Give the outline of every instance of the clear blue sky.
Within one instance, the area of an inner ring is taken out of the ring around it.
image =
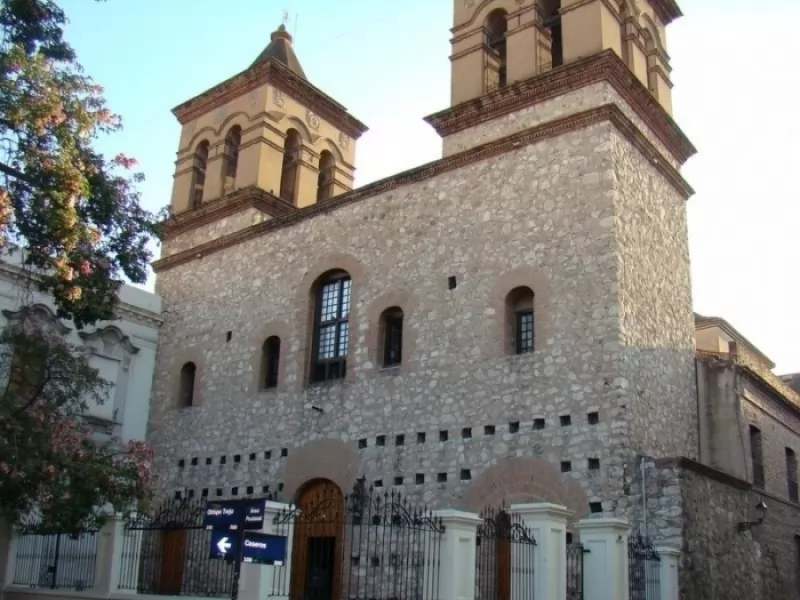
[[[449,42],[453,0],[228,0],[111,0],[101,4],[86,0],[61,0],[71,21],[67,34],[88,73],[105,88],[110,107],[123,116],[125,130],[100,144],[109,153],[121,151],[138,158],[148,181],[141,187],[146,207],[156,210],[169,202],[179,128],[170,109],[247,67],[269,41],[269,36],[288,9],[296,51],[310,80],[344,105],[371,128],[357,146],[358,186],[440,157],[440,140],[421,118],[449,105]],[[689,202],[694,303],[697,312],[725,317],[778,364],[777,372],[800,371],[800,195],[796,181],[800,166],[800,121],[798,115],[800,36],[800,1],[788,0],[680,0],[685,16],[669,27],[667,41],[673,68],[675,118],[700,150],[683,171],[698,193]]]

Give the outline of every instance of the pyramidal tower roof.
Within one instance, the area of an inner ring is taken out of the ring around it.
[[[293,72],[304,79],[307,79],[300,63],[296,55],[292,45],[292,38],[283,24],[278,29],[271,34],[271,42],[260,54],[253,63],[251,67],[271,59],[275,59],[286,66]]]

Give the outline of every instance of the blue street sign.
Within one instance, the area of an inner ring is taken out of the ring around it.
[[[242,514],[243,516],[242,529],[262,529],[264,525],[265,503],[263,500],[259,502],[254,502],[244,503],[242,507]]]
[[[250,532],[245,532],[242,550],[242,562],[249,563],[267,565],[282,565],[286,562],[287,548],[287,540],[286,536],[282,536]]]
[[[240,533],[232,533],[222,530],[214,530],[211,535],[210,548],[210,559],[217,559],[236,560],[239,552],[240,537]]]
[[[261,529],[263,526],[265,502],[262,500],[258,501],[248,500],[228,500],[226,501],[209,501],[206,505],[204,524],[208,529],[222,529],[230,531],[235,531],[243,529]]]

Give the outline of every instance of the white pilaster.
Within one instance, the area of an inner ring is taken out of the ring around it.
[[[586,551],[583,558],[583,578],[584,600],[629,600],[628,577],[628,540],[631,527],[625,520],[614,518],[590,518],[579,521],[580,540]]]
[[[440,510],[434,512],[434,516],[440,519],[445,528],[438,551],[440,562],[438,572],[438,582],[429,580],[437,573],[436,567],[426,556],[426,564],[431,566],[426,570],[425,600],[474,600],[475,596],[477,527],[483,522],[478,514],[453,510]],[[430,551],[427,547],[432,545],[426,543],[426,551]]]
[[[520,517],[524,526],[530,529],[536,543],[534,554],[534,598],[557,599],[566,597],[566,530],[567,520],[573,514],[566,507],[548,503],[510,505],[509,513]],[[531,589],[520,578],[526,575],[524,571],[517,573],[512,570],[512,599],[523,600],[522,593],[525,589]],[[513,556],[514,549],[519,544],[512,544],[512,562],[517,562]]]
[[[264,526],[259,532],[267,534],[287,536],[287,557],[284,565],[270,565],[242,564],[239,592],[239,600],[262,600],[268,597],[273,600],[288,598],[290,590],[291,563],[294,526],[295,519],[300,515],[296,510],[288,521],[276,524],[275,520],[279,515],[288,513],[293,508],[286,504],[269,501],[265,502]]]
[[[677,549],[665,547],[659,547],[655,549],[660,558],[659,568],[660,592],[660,600],[678,600],[679,596],[679,589],[678,566],[681,552]]]

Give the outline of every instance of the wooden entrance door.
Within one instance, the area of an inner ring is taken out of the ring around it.
[[[292,557],[291,590],[291,600],[333,600],[339,597],[345,518],[344,496],[336,484],[328,480],[312,480],[302,488],[298,494],[296,502],[299,514],[294,526],[294,537]]]
[[[511,594],[511,519],[509,514],[504,511],[500,511],[495,518],[496,536],[496,562],[497,600],[510,600]]]
[[[187,541],[186,530],[179,529],[163,530],[161,548],[162,552],[157,590],[159,595],[181,595],[184,569],[186,563]]]

